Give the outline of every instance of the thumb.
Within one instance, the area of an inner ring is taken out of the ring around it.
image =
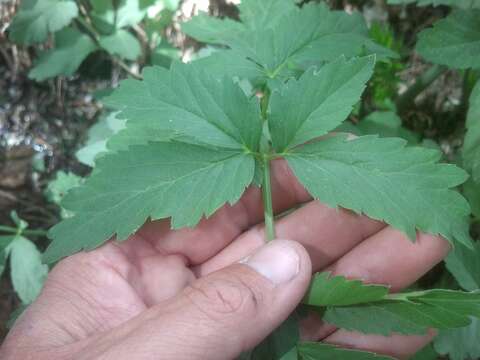
[[[131,323],[128,330],[124,329],[112,337],[107,358],[123,359],[125,355],[135,351],[137,359],[160,359],[219,360],[232,359],[259,343],[284,321],[300,302],[309,284],[311,277],[311,262],[305,249],[298,243],[286,240],[275,240],[263,246],[245,260],[204,277],[195,281],[181,292],[177,297],[151,308]],[[95,345],[96,349],[105,347]]]
[[[259,343],[284,321],[300,302],[311,280],[311,266],[310,259],[305,249],[298,243],[286,240],[275,240],[265,245],[240,263],[230,266],[198,280],[185,290],[177,301],[182,304],[181,311],[174,316],[175,325],[172,331],[179,331],[179,337],[184,337],[189,359],[227,359],[234,358],[242,352],[251,348]],[[177,359],[182,357],[177,355],[181,349],[176,349]],[[185,323],[189,321],[191,322],[186,330]],[[202,350],[192,354],[193,349]]]

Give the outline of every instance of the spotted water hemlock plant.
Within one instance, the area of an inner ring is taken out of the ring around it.
[[[202,40],[218,44],[222,47],[210,56],[189,64],[174,63],[170,69],[154,67],[144,69],[143,80],[126,79],[105,103],[119,110],[119,117],[126,119],[125,127],[108,141],[106,154],[97,159],[94,171],[84,184],[72,190],[64,199],[62,206],[74,214],[51,229],[50,236],[53,240],[45,255],[45,260],[52,262],[78,251],[94,249],[115,235],[117,242],[126,239],[148,220],[170,218],[172,228],[191,227],[226,204],[235,204],[250,185],[262,188],[267,241],[275,238],[270,177],[271,160],[285,159],[299,180],[313,197],[332,207],[343,207],[385,222],[407,234],[414,242],[417,230],[443,236],[455,246],[472,247],[468,229],[469,204],[455,189],[467,179],[467,173],[454,165],[441,163],[439,151],[407,145],[406,141],[398,138],[380,138],[372,135],[353,138],[336,131],[358,101],[373,71],[376,58],[395,55],[369,39],[361,16],[331,11],[322,5],[309,5],[299,8],[290,0],[244,1],[240,5],[240,21],[220,20],[202,15],[184,25],[184,30]],[[471,317],[480,317],[480,294],[439,289],[389,295],[387,287],[362,283],[324,273],[315,276],[304,306],[323,308],[326,321],[343,328],[377,334],[422,334],[429,328],[454,328],[469,325]],[[377,355],[299,341],[297,320],[299,315],[295,313],[274,333],[255,349],[243,355],[243,359],[312,359],[320,357],[342,359],[386,359]]]

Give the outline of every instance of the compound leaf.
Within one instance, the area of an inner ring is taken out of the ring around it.
[[[96,45],[90,37],[73,28],[66,28],[56,34],[56,47],[43,53],[36,62],[34,67],[29,73],[29,77],[35,80],[40,81],[60,75],[70,76],[75,72],[86,57],[96,49]]]
[[[351,111],[354,104],[358,102],[368,80],[372,75],[374,64],[374,57],[365,57],[348,61],[343,58],[325,65],[319,70],[311,69],[303,74],[299,80],[291,79],[279,90],[272,93],[270,101],[270,110],[268,118],[273,145],[277,152],[281,152],[323,135],[335,128],[346,118]]]
[[[323,272],[315,275],[310,285],[310,288],[303,301],[305,304],[315,306],[344,306],[369,302],[380,300],[388,294],[389,288],[381,285],[367,285],[358,280],[349,280],[342,276],[332,276],[327,272]]]
[[[423,31],[419,34],[419,38],[416,49],[425,59],[434,63],[445,65],[450,67],[462,69],[469,68],[477,68],[480,64],[480,10],[475,10],[457,10],[452,13],[446,18],[436,22],[432,28]]]
[[[206,147],[178,142],[150,142],[149,144],[132,146],[127,150],[109,154],[98,159],[94,174],[81,186],[76,188],[65,197],[62,205],[68,210],[73,212],[75,216],[62,222],[51,229],[49,235],[54,240],[45,254],[46,261],[53,261],[83,249],[93,249],[116,234],[117,240],[123,240],[136,231],[148,218],[157,219],[170,217],[174,228],[195,225],[203,215],[209,216],[227,202],[233,203],[238,200],[247,186],[251,183],[254,172],[254,158],[237,150]]]
[[[10,34],[10,39],[15,42],[25,45],[29,45],[47,40],[48,34],[58,31],[68,25],[74,18],[78,16],[78,9],[76,3],[70,0],[24,0],[21,4],[20,8],[17,14],[13,19],[12,23],[9,28]]]
[[[364,136],[349,141],[345,135],[338,135],[291,150],[286,156],[288,163],[299,180],[315,198],[333,207],[340,206],[385,222],[407,234],[411,240],[416,240],[416,229],[429,233],[441,235],[452,242],[458,241],[471,247],[467,218],[470,212],[468,202],[457,192],[450,189],[466,181],[467,174],[458,167],[448,164],[439,164],[440,155],[438,151],[417,147],[405,147],[405,140],[394,138],[378,138],[374,136]]]

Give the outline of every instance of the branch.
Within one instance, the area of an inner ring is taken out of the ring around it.
[[[418,77],[414,84],[404,93],[397,98],[396,103],[398,113],[403,113],[407,111],[413,104],[416,97],[432,84],[438,77],[446,72],[449,68],[442,66],[438,65],[434,65]]]

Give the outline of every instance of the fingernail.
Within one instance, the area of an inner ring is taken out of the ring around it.
[[[277,285],[290,281],[299,273],[300,267],[300,257],[294,248],[286,242],[274,240],[262,247],[242,262],[250,267]]]

